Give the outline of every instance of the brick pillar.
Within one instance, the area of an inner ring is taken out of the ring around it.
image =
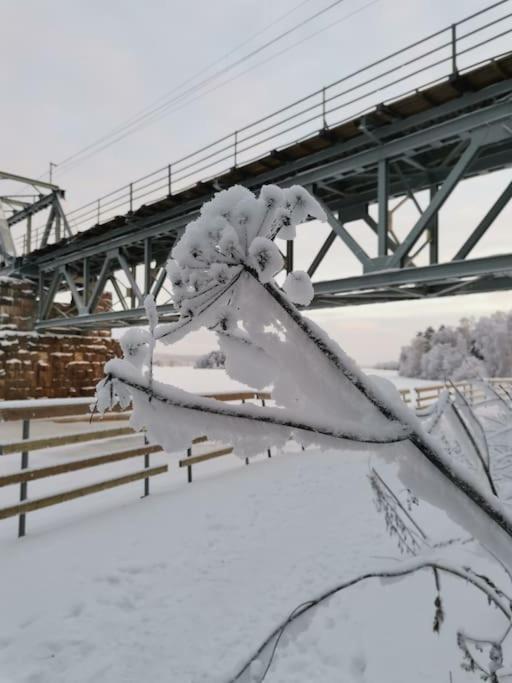
[[[36,288],[31,282],[12,278],[0,278],[0,400],[15,400],[46,397],[55,398],[93,395],[95,386],[102,376],[104,363],[111,358],[122,354],[119,345],[108,330],[56,330],[39,334],[33,330],[37,311]],[[101,304],[103,311],[111,307],[111,299],[108,293],[102,299]],[[60,308],[67,308],[71,311],[72,305],[63,304]]]

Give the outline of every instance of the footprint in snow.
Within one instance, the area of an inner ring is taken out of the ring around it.
[[[66,616],[68,618],[76,618],[80,616],[84,611],[85,607],[85,603],[81,602],[78,602],[71,606],[71,608],[69,612]]]
[[[5,649],[10,646],[11,642],[12,644],[12,639],[7,637],[3,637],[1,638],[0,639],[0,650]]]

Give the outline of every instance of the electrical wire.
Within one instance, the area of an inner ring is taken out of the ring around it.
[[[332,28],[344,22],[363,11],[381,1],[382,0],[371,0],[371,1],[352,11],[335,21],[328,24],[264,59],[225,80],[218,83],[209,89],[190,98],[184,102],[178,104],[168,111],[161,112],[159,115],[148,122],[143,122],[136,127],[120,135],[87,155],[82,157],[62,170],[61,172],[65,173],[89,158],[141,129],[158,121],[166,116],[182,109],[196,101],[227,85],[254,70],[264,65]]]
[[[273,21],[227,52],[207,66],[202,68],[159,97],[150,104],[138,111],[125,121],[114,128],[108,133],[88,145],[62,160],[58,165],[62,166],[76,157],[85,152],[123,130],[125,127],[130,125],[137,121],[139,117],[145,113],[147,109],[157,105],[167,98],[176,93],[185,86],[204,74],[258,37],[296,11],[301,7],[312,0],[303,0]]]
[[[129,129],[141,122],[152,117],[166,109],[190,94],[192,94],[220,76],[230,71],[278,42],[345,1],[346,0],[335,0],[328,5],[302,20],[233,62],[220,69],[208,77],[191,86],[171,99],[135,117],[128,123],[115,129],[119,132]],[[64,167],[73,160],[81,155],[86,151],[96,146],[102,141],[106,140],[114,133],[110,133],[97,141],[89,145],[66,158],[57,164],[57,169]],[[302,1],[299,6],[305,3]],[[116,141],[123,138],[119,137]]]
[[[265,32],[297,10],[302,6],[312,0],[303,0],[286,12],[271,23],[252,35],[246,40],[236,46],[207,66],[201,69],[158,98],[145,108],[140,110],[131,117],[108,133],[60,162],[59,166],[63,165],[114,135],[120,132],[125,128],[139,121],[142,116],[146,115],[147,109],[153,107],[162,101],[174,94],[186,85],[214,67],[221,62]],[[181,97],[183,93],[176,98]]]

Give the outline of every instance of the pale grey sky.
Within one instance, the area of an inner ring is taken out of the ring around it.
[[[230,57],[237,58],[329,3],[325,0],[259,0],[190,0],[186,2],[170,0],[0,0],[3,32],[0,46],[2,103],[1,168],[25,175],[39,176],[47,170],[49,161],[58,163],[118,125],[288,11],[298,8]],[[66,189],[69,209],[130,181],[332,81],[361,66],[489,4],[480,0],[347,0],[237,70],[234,74],[321,28],[347,17],[316,37],[167,116],[70,169],[56,169],[55,179]],[[416,330],[429,324],[452,323],[464,315],[479,315],[500,308],[510,308],[512,296],[508,293],[419,302],[347,308],[313,315],[358,360],[365,363],[394,358]],[[450,255],[462,241],[468,225],[473,226],[512,176],[510,170],[464,183],[449,200],[441,219],[441,254]],[[475,252],[474,256],[510,251],[512,211],[509,206]],[[324,279],[357,273],[357,265],[341,243],[334,246],[317,276]],[[316,226],[297,242],[297,267],[307,267],[322,240],[324,228]],[[182,352],[202,352],[212,342],[200,334],[177,348]],[[414,219],[414,209],[407,206],[397,214],[398,229]]]

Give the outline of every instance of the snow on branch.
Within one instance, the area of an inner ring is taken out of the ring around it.
[[[237,683],[245,679],[246,673],[256,674],[250,677],[256,683],[262,683],[270,670],[277,648],[284,633],[289,626],[311,610],[336,595],[360,583],[373,579],[379,579],[384,583],[388,580],[401,579],[426,569],[434,571],[435,576],[443,573],[466,582],[482,593],[505,617],[505,627],[503,635],[496,639],[479,639],[470,637],[460,629],[457,634],[457,643],[464,657],[462,667],[469,671],[478,671],[485,676],[484,680],[488,680],[492,683],[499,683],[496,674],[503,665],[502,643],[511,630],[512,612],[510,602],[489,578],[475,574],[469,569],[449,563],[438,557],[409,559],[398,567],[370,571],[345,581],[298,605],[269,635],[230,679],[227,683]],[[438,587],[438,580],[436,579],[437,596],[434,602],[435,608],[435,615],[433,623],[433,631],[439,630],[444,615]],[[485,664],[480,662],[477,656],[484,651],[484,645],[490,645],[488,660]],[[478,651],[474,655],[471,646]]]
[[[394,444],[406,440],[410,434],[400,426],[392,425],[385,431],[371,436],[362,436],[349,425],[340,424],[334,429],[327,421],[313,420],[305,422],[288,410],[280,408],[264,408],[254,405],[231,405],[209,398],[199,396],[155,381],[150,384],[148,378],[125,360],[115,359],[108,362],[106,366],[107,377],[97,391],[98,410],[102,411],[106,406],[110,407],[118,402],[124,407],[130,399],[137,410],[137,419],[148,428],[149,434],[165,447],[175,450],[189,445],[191,439],[197,436],[197,420],[201,417],[203,430],[212,438],[216,436],[225,438],[227,425],[223,418],[236,418],[236,436],[233,427],[229,434],[239,442],[238,454],[242,457],[255,454],[243,441],[250,442],[261,430],[261,426],[265,425],[264,438],[266,445],[274,435],[275,441],[271,445],[281,445],[289,438],[294,436],[299,443],[325,443],[325,439],[333,439],[362,444]],[[184,435],[182,439],[177,440],[176,429],[167,429],[168,437],[159,433],[159,423],[161,416],[156,409],[163,410]],[[255,443],[256,453],[261,451],[260,443]],[[175,409],[174,416],[169,409]]]
[[[372,451],[397,461],[403,483],[446,511],[472,535],[485,542],[508,567],[512,569],[512,518],[489,488],[489,480],[479,471],[470,471],[466,465],[452,457],[439,437],[426,431],[413,413],[403,404],[395,388],[384,379],[367,377],[331,338],[297,310],[292,301],[310,302],[313,288],[307,274],[300,271],[289,275],[282,291],[273,280],[284,263],[275,239],[294,239],[297,225],[308,218],[324,219],[323,209],[304,188],[263,187],[258,197],[245,188],[237,186],[221,192],[202,207],[199,218],[189,224],[174,249],[167,269],[180,319],[174,324],[158,324],[156,306],[149,300],[145,301],[150,323],[150,331],[129,331],[123,345],[127,361],[113,361],[106,366],[107,380],[98,386],[98,408],[101,412],[117,400],[123,405],[134,402],[133,424],[150,428],[152,438],[168,449],[205,431],[232,441],[243,454],[267,451],[269,439],[282,446],[288,437],[300,434],[300,443],[336,438],[339,442],[372,445]],[[152,382],[152,353],[157,340],[169,345],[202,326],[217,331],[230,376],[254,387],[270,386],[276,408],[262,410],[253,406],[231,406],[181,393],[177,389]],[[386,444],[397,442],[391,455]]]

